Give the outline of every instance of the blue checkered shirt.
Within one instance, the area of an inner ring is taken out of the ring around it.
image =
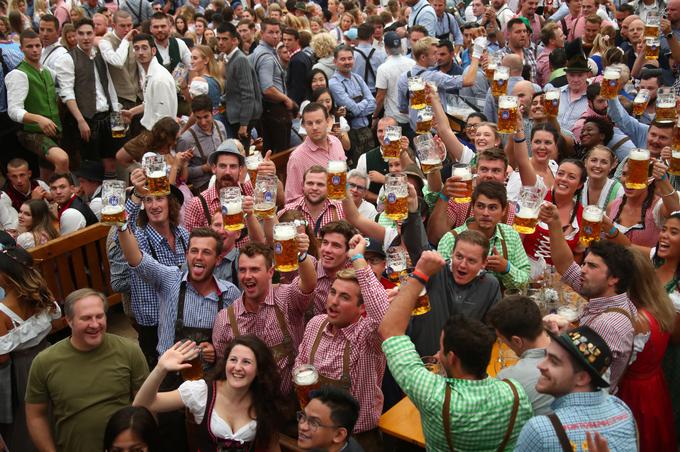
[[[619,452],[626,451],[637,451],[635,421],[631,411],[619,398],[610,395],[605,391],[572,393],[557,399],[553,402],[552,407],[563,426],[572,446],[574,451],[587,451],[585,431],[593,433],[598,432],[607,439],[610,450]],[[562,448],[550,420],[545,416],[535,416],[524,425],[516,445],[515,451],[529,451],[562,452]]]
[[[186,260],[186,252],[189,242],[189,232],[183,227],[174,228],[175,242],[175,251],[171,249],[167,240],[150,225],[143,227],[134,227],[141,206],[128,199],[126,203],[126,209],[130,226],[133,230],[141,251],[145,254],[157,259],[159,263],[168,266],[180,267],[184,265]],[[156,291],[152,285],[144,281],[137,272],[132,271],[130,275],[130,288],[132,312],[138,324],[145,326],[154,326],[158,324],[159,303]]]
[[[160,356],[175,343],[175,322],[177,316],[179,292],[182,281],[187,281],[188,273],[175,266],[166,266],[159,263],[152,258],[148,254],[144,254],[141,263],[136,267],[132,267],[132,273],[135,273],[151,285],[155,291],[154,296],[159,302],[158,341],[157,351]],[[195,291],[191,283],[187,282],[185,297],[183,321],[185,327],[212,329],[218,310],[218,300],[222,297],[224,309],[229,306],[242,294],[232,283],[215,278],[219,293],[212,292],[208,296],[203,296]]]

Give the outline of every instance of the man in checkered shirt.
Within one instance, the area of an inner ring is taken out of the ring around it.
[[[329,292],[326,305],[326,313],[313,317],[307,325],[295,364],[313,364],[319,372],[321,385],[330,384],[348,390],[359,402],[361,407],[359,417],[353,432],[365,451],[382,450],[381,438],[376,427],[383,408],[383,395],[380,388],[385,366],[385,358],[380,348],[381,340],[377,330],[388,305],[387,293],[375,276],[364,258],[366,240],[358,234],[350,239],[348,255],[353,267],[338,272]]]

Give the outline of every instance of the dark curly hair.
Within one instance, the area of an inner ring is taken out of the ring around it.
[[[216,364],[214,374],[209,378],[209,382],[226,380],[226,363],[233,348],[238,345],[249,348],[254,354],[256,359],[257,373],[250,387],[252,402],[249,412],[252,418],[257,420],[257,428],[255,442],[255,448],[268,448],[280,427],[285,416],[284,412],[285,408],[283,397],[280,389],[281,379],[278,367],[268,346],[260,339],[254,335],[244,335],[233,339],[228,344],[223,355]]]
[[[584,124],[587,123],[594,123],[597,127],[600,134],[604,135],[602,144],[607,145],[611,140],[613,136],[614,130],[614,125],[609,119],[605,117],[594,116],[590,116],[585,118]]]

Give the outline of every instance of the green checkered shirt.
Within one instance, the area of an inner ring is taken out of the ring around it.
[[[528,284],[530,269],[530,264],[520,236],[511,226],[498,222],[494,236],[490,240],[489,256],[493,253],[493,249],[495,246],[499,254],[503,255],[501,241],[505,240],[508,256],[503,256],[510,262],[510,271],[507,273],[502,273],[492,272],[499,280],[505,288],[518,288]],[[445,259],[450,259],[453,246],[455,245],[456,239],[451,232],[448,232],[440,239],[437,250]],[[468,229],[468,223],[475,219],[468,219],[466,223],[453,230],[458,234]]]
[[[427,451],[449,451],[443,428],[442,409],[444,403],[446,384],[451,385],[451,411],[450,424],[452,429],[451,436],[454,448],[458,452],[470,451],[471,452],[496,451],[504,438],[509,423],[514,397],[510,386],[506,383],[491,377],[480,380],[470,380],[447,378],[431,373],[426,369],[408,336],[394,336],[384,341],[382,347],[387,359],[388,366],[395,380],[420,412]],[[512,451],[523,426],[532,415],[531,405],[521,385],[513,380],[520,399],[518,412],[512,434],[504,450]]]

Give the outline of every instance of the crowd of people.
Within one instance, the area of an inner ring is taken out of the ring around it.
[[[379,429],[380,416],[405,397],[418,409],[426,450],[677,451],[680,428],[680,100],[680,0],[599,1],[595,0],[475,0],[458,4],[444,0],[231,0],[0,0],[0,129],[4,182],[0,199],[0,451],[276,451],[280,450],[355,451],[411,450]],[[124,315],[136,332],[136,342],[107,331],[108,296],[85,286],[56,301],[29,251],[99,222],[110,226],[107,243],[111,290],[122,294]],[[68,337],[49,334],[66,322]],[[126,188],[116,198],[115,180]],[[497,355],[501,368],[489,375]],[[125,209],[113,219],[109,208]]]

